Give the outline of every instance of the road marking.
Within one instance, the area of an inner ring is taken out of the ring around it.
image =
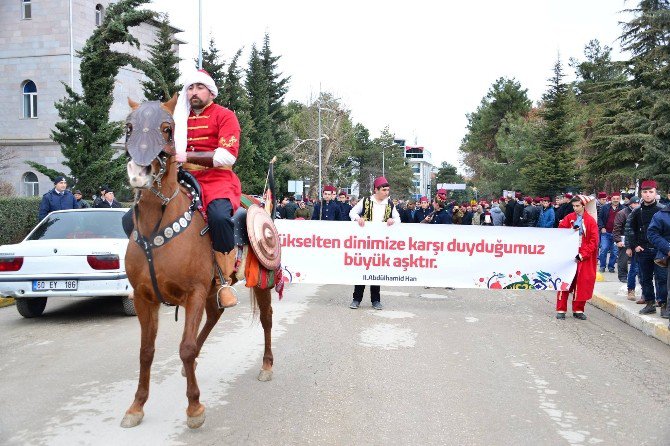
[[[381,296],[382,295],[391,296],[397,296],[406,297],[410,296],[410,293],[406,292],[388,291],[380,291]]]
[[[421,294],[419,297],[427,299],[447,299],[452,297],[454,297],[450,295],[438,294]]]

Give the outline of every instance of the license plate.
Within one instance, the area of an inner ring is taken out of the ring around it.
[[[72,291],[78,289],[78,280],[55,280],[51,281],[45,280],[41,281],[37,280],[33,282],[33,291],[47,291],[51,290],[62,291]]]

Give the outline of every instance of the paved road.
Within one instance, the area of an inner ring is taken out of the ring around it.
[[[351,444],[397,445],[416,444],[512,445],[670,445],[669,347],[597,309],[587,306],[588,321],[554,319],[552,293],[405,288],[383,291],[384,311],[371,310],[367,299],[359,310],[349,310],[351,286],[291,286],[282,302],[275,302],[275,370],[273,382],[263,383],[256,381],[262,353],[261,326],[252,322],[247,301],[226,312],[205,347],[198,370],[203,402],[208,408],[204,427],[194,432],[185,427],[185,386],[177,349],[183,321],[174,322],[174,311],[163,307],[150,397],[141,426],[128,430],[118,427],[124,411],[133,399],[138,370],[139,329],[136,319],[123,316],[120,304],[114,300],[84,300],[49,303],[42,319],[23,320],[13,307],[0,309],[0,444],[43,445],[290,444],[340,445]]]

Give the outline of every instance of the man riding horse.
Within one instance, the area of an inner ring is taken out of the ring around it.
[[[190,172],[201,184],[203,205],[206,210],[208,222],[215,258],[225,280],[229,281],[233,271],[235,261],[234,224],[231,217],[240,205],[241,191],[240,180],[232,169],[238,155],[240,134],[240,126],[235,112],[212,102],[218,94],[218,90],[213,80],[206,71],[202,70],[187,75],[177,102],[174,115],[175,129],[176,161],[184,163],[183,168]],[[221,283],[220,275],[216,274],[219,304],[224,308],[231,307],[237,304],[237,299],[227,283]]]

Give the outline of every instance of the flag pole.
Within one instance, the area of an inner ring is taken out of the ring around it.
[[[199,0],[199,16],[198,39],[198,43],[199,47],[198,52],[198,68],[202,70],[202,0]]]

